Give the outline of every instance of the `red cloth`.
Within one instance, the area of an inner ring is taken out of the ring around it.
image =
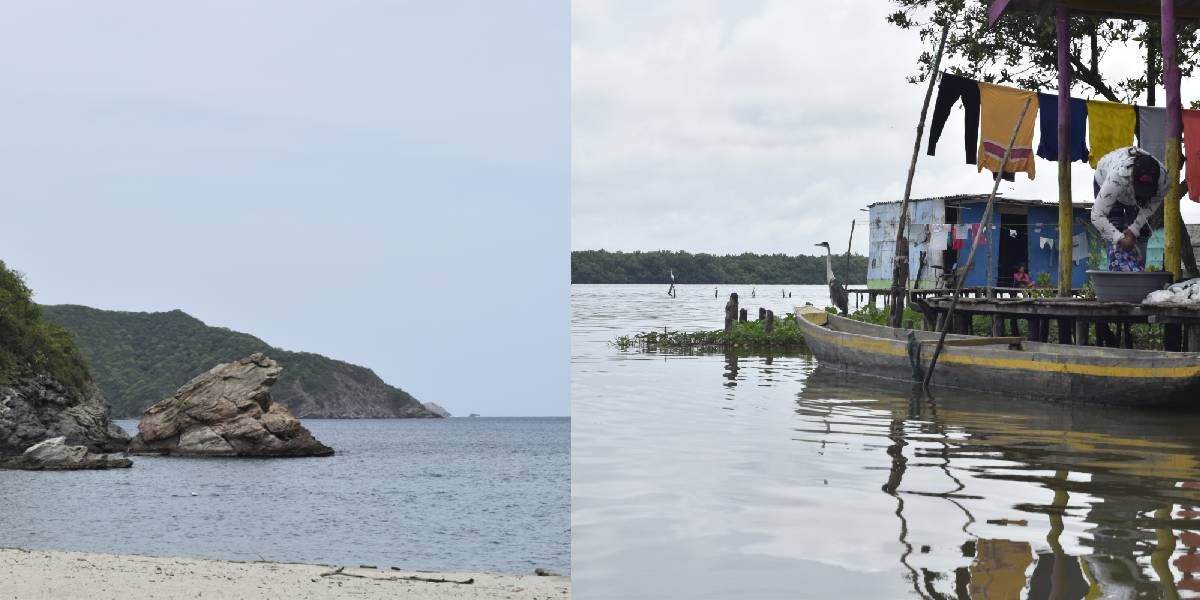
[[[1185,179],[1188,185],[1188,196],[1192,201],[1200,202],[1200,110],[1183,110],[1182,115],[1184,142],[1185,170]]]

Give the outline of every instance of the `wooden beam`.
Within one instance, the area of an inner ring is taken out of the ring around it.
[[[1180,73],[1176,59],[1177,38],[1176,31],[1175,0],[1161,0],[1160,48],[1162,52],[1166,107],[1166,165],[1169,187],[1163,206],[1164,224],[1164,270],[1170,271],[1177,282],[1181,278],[1182,226],[1179,204],[1179,179],[1181,163],[1181,143],[1182,131],[1180,85]]]
[[[1058,292],[1059,297],[1070,297],[1072,288],[1073,212],[1071,189],[1070,122],[1070,99],[1069,34],[1068,30],[1069,20],[1068,10],[1063,4],[1059,4],[1056,11],[1058,88],[1058,113],[1057,136],[1058,145],[1059,257]]]

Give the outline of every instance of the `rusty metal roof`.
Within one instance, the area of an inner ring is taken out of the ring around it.
[[[958,206],[980,202],[986,202],[989,194],[957,194],[953,195],[910,199],[910,203],[926,201],[941,200],[951,206]],[[996,200],[996,205],[1023,206],[1038,206],[1057,207],[1059,202],[1033,199],[1009,198],[997,195]],[[900,204],[899,200],[874,202],[867,205],[867,209],[877,205]],[[1091,206],[1092,202],[1075,202],[1071,205],[1076,208],[1086,208]]]

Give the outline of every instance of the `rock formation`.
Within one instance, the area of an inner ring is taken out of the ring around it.
[[[424,408],[440,417],[447,418],[451,416],[451,413],[441,406],[433,402],[425,402],[421,404],[425,407]]]
[[[0,466],[7,468],[14,468],[30,470],[62,470],[99,469],[128,467],[132,466],[132,461],[122,455],[116,454],[93,453],[84,445],[67,445],[65,436],[59,436],[38,443],[28,448],[20,456],[0,459]]]
[[[270,389],[283,371],[278,363],[259,352],[243,359],[218,365],[188,382],[172,396],[153,405],[142,415],[132,447],[135,452],[196,456],[325,456],[333,454],[333,450],[315,439],[288,409],[272,401]]]
[[[109,407],[94,384],[88,383],[82,391],[70,390],[47,374],[27,368],[0,386],[0,455],[19,455],[31,446],[54,437],[63,436],[67,444],[86,446],[88,449],[108,452],[122,450],[129,442],[129,436],[109,419]]]

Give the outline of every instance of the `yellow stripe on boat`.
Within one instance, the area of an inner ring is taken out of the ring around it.
[[[1072,363],[1056,363],[1023,359],[964,355],[954,353],[951,347],[946,347],[938,360],[943,362],[1001,369],[1033,371],[1121,378],[1183,378],[1200,377],[1200,365],[1169,367],[1134,367],[1115,365],[1099,365]],[[902,342],[869,337],[864,335],[832,331],[820,326],[816,321],[820,320],[829,321],[826,313],[824,317],[816,311],[798,311],[805,320],[817,326],[813,329],[821,336],[828,338],[839,346],[893,356],[907,358],[907,350]]]

